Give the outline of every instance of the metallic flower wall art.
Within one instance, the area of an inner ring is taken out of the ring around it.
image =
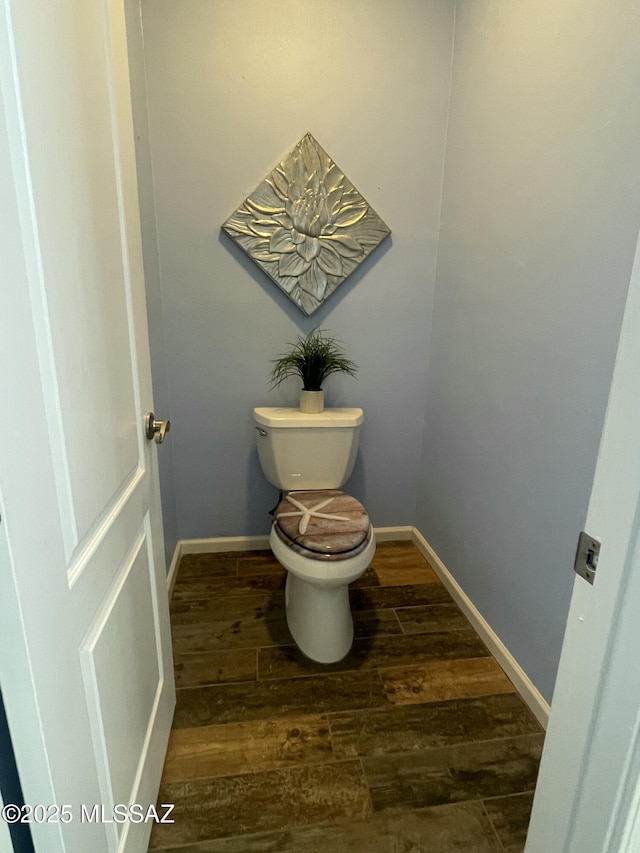
[[[223,230],[251,257],[306,315],[311,315],[327,298],[389,234],[390,230],[313,137],[307,134],[222,226]]]

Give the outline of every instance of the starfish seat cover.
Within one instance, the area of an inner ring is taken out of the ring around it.
[[[355,556],[365,548],[371,536],[370,522],[364,506],[355,498],[339,490],[292,491],[278,505],[275,512],[275,532],[282,541],[300,553],[316,559],[337,560]]]

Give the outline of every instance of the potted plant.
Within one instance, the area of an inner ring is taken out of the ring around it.
[[[307,413],[318,413],[324,410],[324,394],[322,390],[322,383],[332,373],[344,373],[354,377],[358,366],[346,357],[339,341],[317,328],[304,337],[299,336],[295,344],[290,344],[291,350],[273,360],[274,365],[271,375],[271,388],[277,387],[286,379],[292,376],[299,376],[303,383],[300,399],[300,410]]]

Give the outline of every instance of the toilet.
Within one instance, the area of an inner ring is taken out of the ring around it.
[[[370,564],[375,552],[375,536],[365,509],[358,500],[339,489],[351,475],[355,461],[363,413],[361,408],[332,408],[317,414],[309,414],[293,408],[260,407],[254,409],[259,461],[266,478],[284,494],[275,511],[270,536],[270,546],[276,559],[287,571],[285,598],[287,623],[294,641],[307,657],[322,664],[341,660],[350,650],[353,640],[353,622],[350,609],[348,586],[361,576]]]

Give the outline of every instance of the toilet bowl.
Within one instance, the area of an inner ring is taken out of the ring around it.
[[[286,595],[286,616],[291,635],[302,652],[314,661],[327,664],[342,659],[351,649],[354,631],[349,601],[349,585],[362,575],[371,562],[375,551],[375,537],[366,510],[358,500],[339,490],[353,470],[363,416],[362,409],[327,409],[317,414],[302,413],[295,408],[254,408],[259,462],[267,479],[283,493],[275,513],[270,535],[270,545],[275,558],[287,570]]]
[[[375,552],[375,537],[364,507],[354,498],[338,490],[309,490],[289,493],[277,506],[270,536],[270,545],[276,559],[288,572],[285,597],[287,623],[295,643],[307,657],[323,664],[341,660],[351,649],[354,631],[349,599],[349,584],[358,579],[369,566]]]

